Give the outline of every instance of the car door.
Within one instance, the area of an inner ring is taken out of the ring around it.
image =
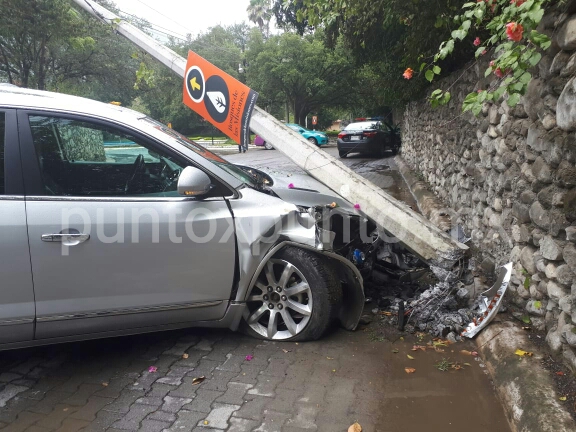
[[[18,141],[16,111],[0,109],[0,240],[0,308],[0,344],[32,340],[33,334],[35,313],[34,298],[26,222],[25,203]]]
[[[234,280],[235,244],[232,216],[221,191],[203,200],[178,196],[176,189],[178,175],[184,167],[191,164],[165,146],[132,130],[113,125],[109,122],[82,117],[19,111],[24,164],[30,252],[36,297],[37,318],[36,335],[38,339],[127,329],[222,318],[226,309]],[[214,189],[230,191],[223,186]]]

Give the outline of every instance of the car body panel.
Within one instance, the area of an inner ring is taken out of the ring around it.
[[[285,124],[295,131],[300,133],[303,137],[307,139],[314,138],[319,146],[328,144],[329,139],[325,133],[306,129],[296,124],[290,123]]]
[[[367,153],[381,155],[384,150],[395,151],[394,143],[389,138],[388,134],[380,129],[380,122],[360,122],[350,124],[338,135],[337,144],[339,153]]]

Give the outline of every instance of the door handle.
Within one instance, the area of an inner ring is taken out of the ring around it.
[[[73,246],[86,241],[90,239],[90,235],[77,232],[72,232],[64,233],[60,232],[62,233],[44,234],[41,237],[42,241],[49,242],[59,242],[67,246]]]

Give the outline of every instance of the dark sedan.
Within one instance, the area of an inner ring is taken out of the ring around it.
[[[392,126],[378,122],[370,121],[350,123],[343,131],[339,133],[337,143],[339,155],[342,159],[352,153],[358,153],[371,154],[377,157],[384,157],[386,152],[389,151],[393,154],[397,153],[400,147],[400,137],[397,129]]]

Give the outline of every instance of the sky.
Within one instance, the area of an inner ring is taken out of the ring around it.
[[[194,36],[208,29],[219,24],[224,26],[245,21],[249,24],[246,10],[251,0],[112,0],[121,11],[146,19],[154,25],[161,31],[183,36],[190,33]]]

